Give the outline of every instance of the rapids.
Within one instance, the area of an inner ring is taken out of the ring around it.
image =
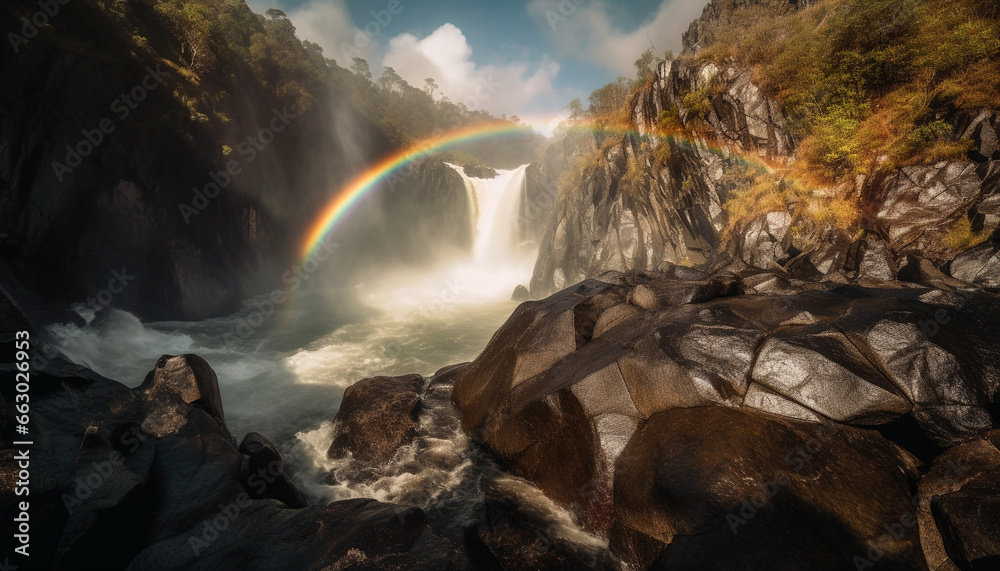
[[[520,499],[548,524],[549,532],[594,551],[606,544],[578,528],[569,514],[524,480],[501,474],[481,450],[461,431],[458,415],[449,402],[449,386],[439,387],[424,397],[429,411],[423,415],[417,440],[405,447],[374,478],[358,479],[350,458],[332,461],[325,454],[333,439],[333,421],[345,388],[364,377],[417,373],[428,376],[444,366],[473,360],[517,305],[509,299],[515,286],[528,283],[537,252],[533,244],[523,242],[518,235],[518,208],[525,191],[525,165],[489,179],[468,177],[459,166],[450,165],[464,178],[474,225],[474,243],[467,253],[418,268],[388,268],[376,281],[355,284],[351,291],[333,291],[316,286],[295,291],[291,302],[267,311],[267,296],[246,301],[246,307],[234,315],[197,322],[166,322],[144,323],[131,314],[111,309],[95,316],[92,311],[78,309],[87,325],[59,324],[48,328],[67,358],[132,387],[138,386],[161,354],[197,353],[206,359],[218,374],[228,426],[238,440],[251,430],[265,435],[280,448],[295,471],[296,482],[312,503],[359,497],[420,506],[432,520],[444,521],[455,534],[473,518],[483,499],[479,483],[484,478]],[[350,299],[353,303],[331,304],[330,299]]]

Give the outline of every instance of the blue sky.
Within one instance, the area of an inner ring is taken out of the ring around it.
[[[425,77],[433,77],[440,88],[436,96],[466,103],[470,108],[483,108],[495,114],[519,115],[542,131],[549,131],[569,101],[576,97],[584,99],[593,90],[621,75],[632,75],[634,60],[651,44],[660,52],[680,50],[681,34],[709,0],[637,0],[613,3],[602,0],[531,0],[476,2],[445,0],[247,0],[256,13],[275,7],[287,13],[301,38],[321,44],[326,55],[346,67],[354,55],[367,59],[376,78],[384,66],[389,66],[413,85],[423,86]]]

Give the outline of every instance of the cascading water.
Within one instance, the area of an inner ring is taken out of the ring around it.
[[[490,179],[468,177],[462,168],[449,164],[454,169],[463,177],[473,210],[475,225],[474,242],[472,254],[475,262],[482,265],[523,261],[525,256],[519,249],[519,238],[517,234],[517,219],[519,202],[524,193],[526,165],[510,171],[499,171],[497,177]]]
[[[314,503],[363,496],[422,507],[432,519],[459,530],[473,519],[484,500],[480,482],[488,480],[545,513],[553,533],[589,550],[603,550],[605,543],[574,526],[571,516],[526,482],[501,473],[461,430],[459,419],[448,398],[448,387],[439,385],[427,394],[418,436],[375,475],[358,479],[351,459],[328,460],[325,453],[333,439],[333,420],[345,387],[365,377],[414,373],[430,375],[443,366],[473,360],[517,305],[509,299],[516,285],[528,283],[537,252],[519,243],[517,215],[524,192],[526,166],[504,171],[491,179],[468,177],[461,168],[451,165],[464,179],[469,198],[474,241],[471,251],[425,268],[406,268],[383,272],[377,282],[361,283],[345,299],[361,299],[362,309],[349,302],[328,308],[326,300],[338,297],[317,289],[296,292],[294,304],[274,309],[249,336],[231,335],[250,321],[266,298],[251,301],[236,315],[193,323],[164,322],[144,324],[127,313],[111,311],[84,326],[58,325],[49,328],[66,355],[102,374],[136,387],[163,352],[196,353],[207,359],[219,377],[229,427],[237,438],[253,430],[272,438],[297,470],[296,482]],[[313,334],[298,336],[280,326],[291,319]]]

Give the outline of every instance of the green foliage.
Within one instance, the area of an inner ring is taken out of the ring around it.
[[[821,174],[828,179],[835,179],[851,171],[861,162],[861,145],[855,136],[860,128],[861,119],[867,112],[867,107],[864,103],[853,106],[846,104],[830,105],[812,119],[811,136],[802,143],[799,154],[811,165],[819,169]]]
[[[711,89],[708,85],[702,88],[684,95],[681,102],[691,117],[703,120],[707,119],[712,109],[710,98]]]
[[[645,86],[652,78],[656,71],[659,59],[655,50],[651,47],[643,52],[640,56],[634,63],[636,74],[635,83],[640,86]]]
[[[790,212],[797,223],[792,229],[794,239],[813,235],[815,230],[832,226],[844,229],[854,228],[858,217],[858,206],[853,198],[812,190],[798,180],[786,178],[757,166],[743,163],[740,168],[731,168],[727,173],[728,180],[721,181],[724,186],[731,186],[724,208],[727,212],[730,222],[723,234],[723,242],[729,241],[735,231],[748,221],[771,212]],[[799,246],[804,250],[807,244],[800,242]]]
[[[973,230],[971,221],[966,217],[963,216],[949,229],[944,239],[944,247],[958,251],[963,251],[983,243],[991,237],[992,231],[984,229],[984,230],[977,232]]]
[[[660,140],[651,152],[653,160],[654,166],[657,170],[664,168],[669,164],[672,157],[672,151],[668,140]]]
[[[345,99],[383,131],[394,144],[401,146],[473,123],[500,121],[488,113],[434,97],[439,86],[429,77],[420,90],[409,85],[391,68],[384,69],[375,85],[368,62],[355,57],[348,70],[325,58],[319,45],[297,39],[295,28],[282,10],[270,9],[263,15],[254,14],[243,0],[97,0],[83,10],[100,20],[83,24],[92,28],[114,30],[101,39],[108,46],[100,56],[112,62],[124,56],[144,63],[159,62],[171,71],[169,87],[191,126],[198,125],[199,134],[185,133],[189,141],[204,140],[207,132],[216,140],[204,144],[212,153],[226,153],[221,141],[234,141],[246,135],[233,131],[232,116],[243,111],[251,100],[253,108],[285,108],[298,115],[338,97]],[[450,152],[463,163],[482,161],[496,167],[511,167],[533,160],[544,138],[526,126],[507,137],[467,144]],[[84,31],[74,49],[92,56],[96,47]],[[174,129],[185,129],[175,118],[168,121]],[[69,19],[54,19],[54,24],[69,26]],[[73,34],[61,33],[64,45]]]
[[[958,110],[1000,106],[1000,27],[996,0],[821,0],[801,11],[781,11],[769,6],[750,6],[735,11],[730,25],[717,32],[714,43],[699,57],[719,62],[727,58],[751,67],[765,92],[783,102],[791,118],[795,137],[800,143],[801,169],[828,183],[910,163],[958,156],[969,146],[967,141],[951,141],[952,129],[935,119]]]
[[[354,74],[367,81],[372,81],[372,75],[369,64],[365,59],[358,57],[353,57],[350,69]]]
[[[679,108],[675,107],[670,107],[661,111],[658,117],[657,124],[660,131],[664,133],[672,133],[683,130],[684,126],[680,118]]]

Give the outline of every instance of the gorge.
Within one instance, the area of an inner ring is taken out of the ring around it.
[[[1000,186],[1000,15],[989,1],[712,0],[684,35],[682,52],[636,61],[636,79],[621,77],[574,106],[548,140],[516,121],[480,115],[400,82],[377,85],[360,65],[348,72],[299,39],[284,13],[256,17],[242,0],[174,3],[214,10],[215,62],[198,68],[165,3],[69,3],[61,9],[91,30],[57,20],[21,53],[0,55],[1,341],[13,347],[19,331],[30,331],[31,559],[9,559],[38,569],[994,569],[1000,562]],[[164,85],[66,178],[58,181],[48,164],[94,124],[154,54],[169,64]],[[0,502],[6,548],[18,504],[18,388],[0,383]],[[291,116],[291,128],[259,143],[276,112]],[[918,48],[933,33],[963,55]],[[428,125],[411,125],[407,105],[427,105]],[[805,81],[780,66],[816,64]],[[251,158],[238,149],[249,136],[262,146]],[[23,12],[2,8],[4,29]],[[13,379],[19,365],[6,359],[0,366]],[[198,214],[181,217],[179,204],[193,204]]]

